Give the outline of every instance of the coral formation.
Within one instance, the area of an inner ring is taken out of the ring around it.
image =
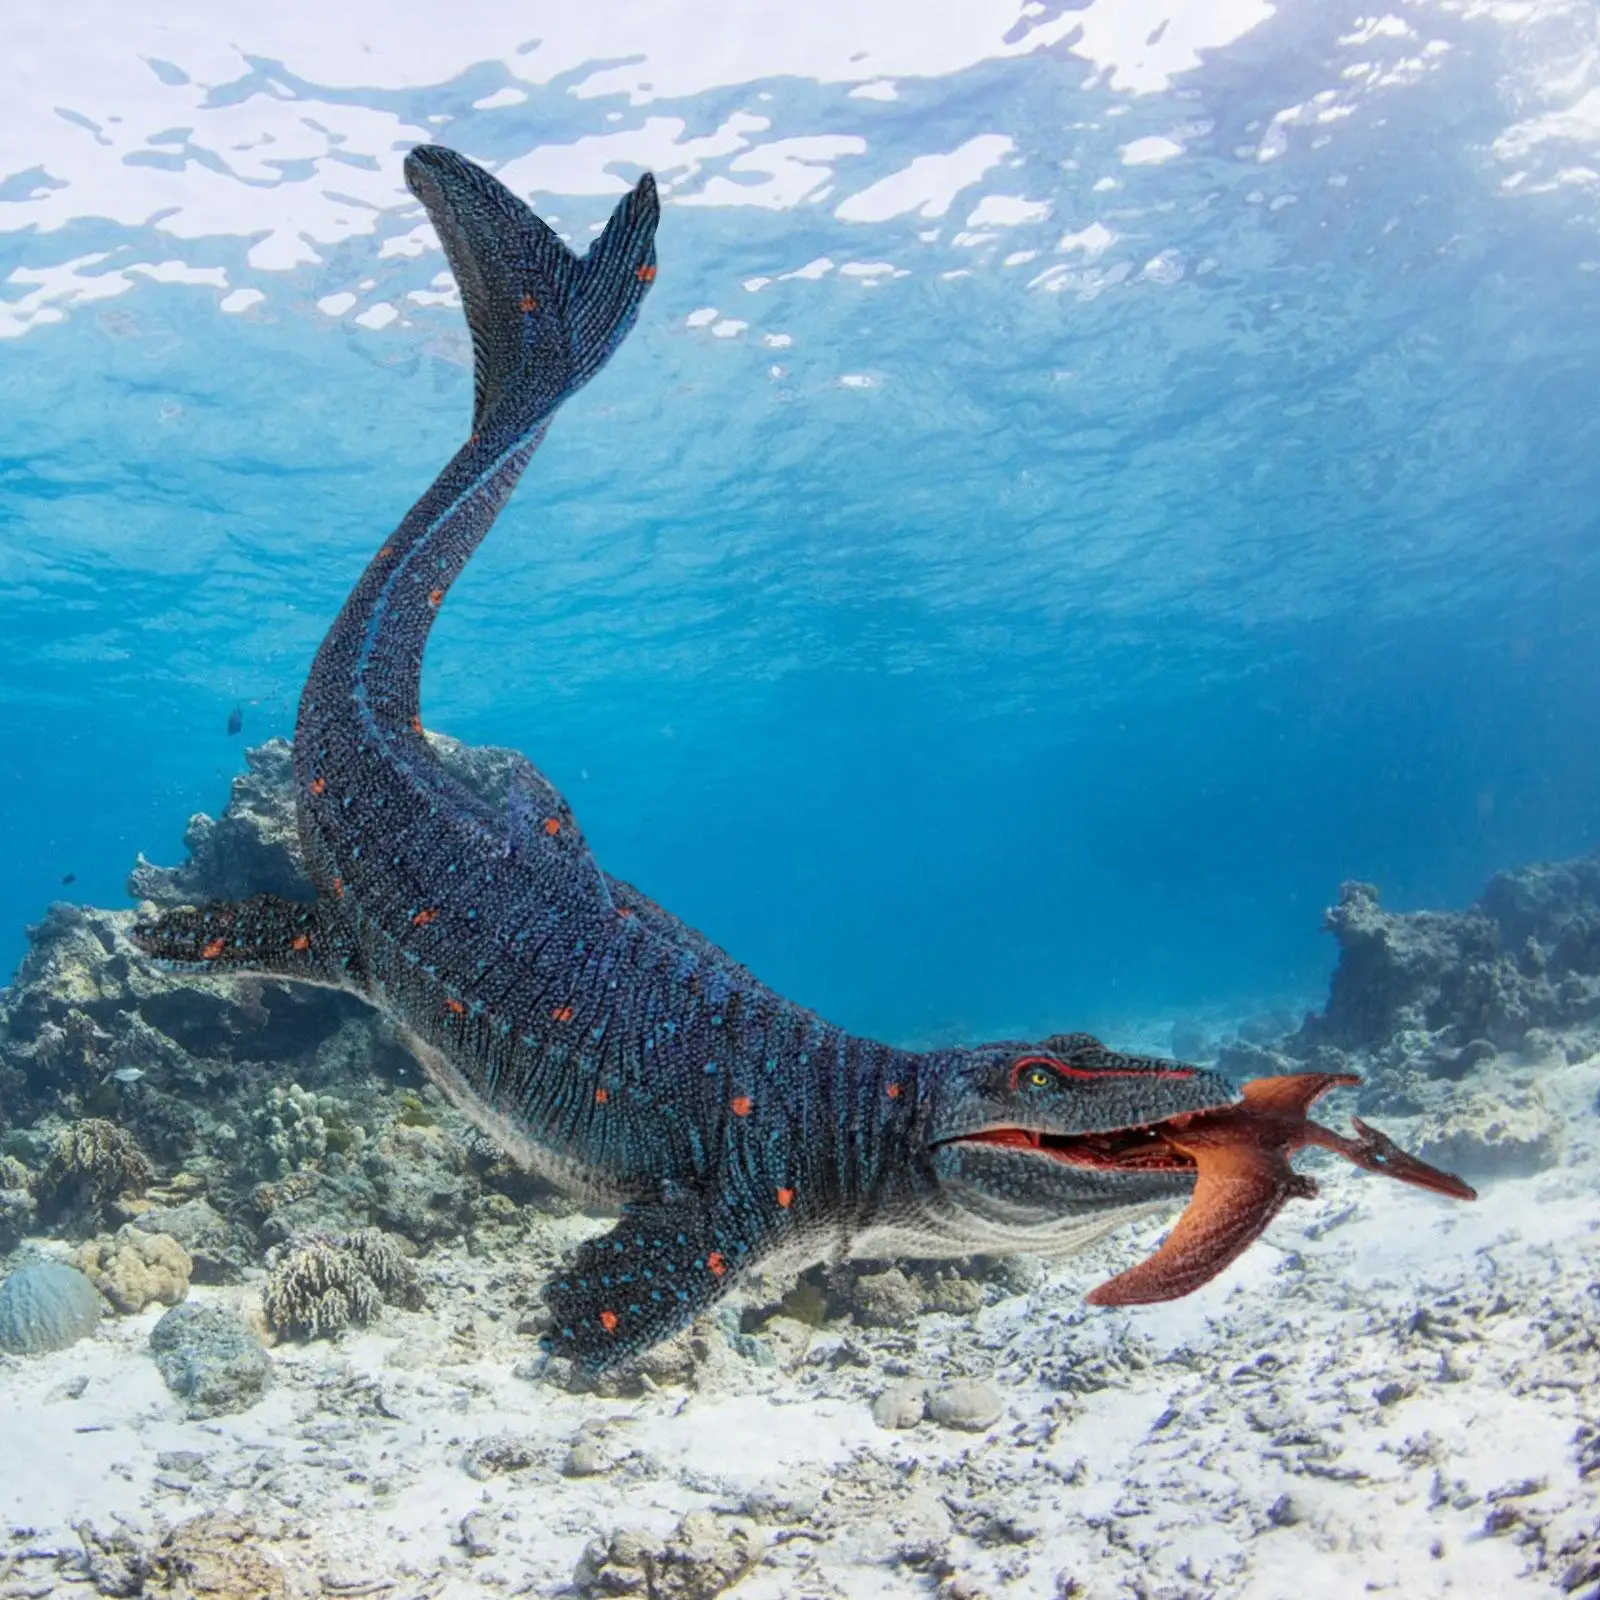
[[[1347,882],[1325,919],[1340,948],[1326,1008],[1302,1028],[1302,1043],[1376,1051],[1404,1031],[1427,1034],[1435,1048],[1459,1051],[1482,1039],[1495,1049],[1517,1049],[1531,1028],[1569,1027],[1600,1020],[1600,857],[1558,863],[1542,863],[1495,875],[1475,906],[1464,912],[1386,913],[1372,884]]]
[[[0,1348],[12,1354],[39,1354],[64,1349],[95,1332],[102,1313],[101,1297],[85,1275],[73,1267],[52,1261],[35,1259],[21,1264],[0,1285]]]
[[[581,1595],[638,1595],[651,1600],[710,1600],[739,1581],[761,1557],[761,1540],[747,1523],[719,1518],[708,1512],[692,1512],[683,1519],[675,1533],[665,1541],[635,1530],[624,1530],[588,1546],[573,1577],[573,1588]]]
[[[36,1211],[26,1167],[14,1157],[0,1153],[0,1256],[15,1248],[32,1226]]]
[[[292,748],[280,737],[245,751],[246,771],[233,779],[229,803],[220,820],[199,812],[190,819],[184,841],[190,858],[175,870],[153,866],[140,854],[127,885],[131,897],[165,906],[202,903],[214,899],[240,899],[256,893],[274,893],[290,899],[308,899],[314,893],[301,865],[297,831],[290,793]]]
[[[366,1138],[365,1129],[350,1119],[347,1103],[330,1094],[313,1094],[294,1081],[286,1087],[275,1085],[269,1089],[261,1106],[253,1115],[254,1132],[265,1148],[264,1168],[267,1178],[282,1178],[301,1167],[325,1157],[330,1151],[344,1156],[361,1150]]]
[[[312,1339],[329,1336],[350,1325],[368,1323],[386,1302],[413,1307],[420,1302],[415,1270],[394,1239],[373,1228],[350,1234],[308,1238],[287,1252],[272,1269],[263,1292],[263,1309],[269,1325],[281,1335]]]
[[[82,1245],[74,1257],[74,1263],[118,1311],[133,1315],[154,1302],[175,1307],[187,1294],[192,1272],[192,1260],[179,1242],[168,1234],[149,1232],[127,1223],[113,1237],[94,1240]]]
[[[261,1398],[272,1378],[271,1358],[239,1317],[225,1307],[183,1304],[165,1313],[150,1334],[150,1351],[171,1392],[188,1402],[189,1415],[208,1417],[245,1410]]]
[[[153,1177],[153,1168],[132,1137],[119,1126],[100,1118],[88,1118],[70,1124],[58,1137],[37,1188],[43,1217],[73,1229],[94,1227],[106,1220],[114,1203],[122,1197],[140,1195]]]

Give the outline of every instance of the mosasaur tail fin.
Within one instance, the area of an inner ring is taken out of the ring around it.
[[[527,429],[598,371],[629,329],[655,273],[654,235],[660,215],[654,178],[647,173],[621,202],[586,256],[579,259],[527,205],[484,169],[442,146],[424,145],[412,150],[405,163],[406,183],[426,208],[439,235],[461,293],[475,352],[474,435],[494,421],[501,402],[513,397],[515,426]]]

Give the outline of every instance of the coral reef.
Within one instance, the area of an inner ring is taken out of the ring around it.
[[[1421,1156],[1472,1178],[1526,1175],[1557,1162],[1563,1145],[1560,1119],[1542,1102],[1539,1081],[1553,1063],[1578,1060],[1600,1049],[1600,857],[1539,864],[1495,875],[1473,907],[1461,912],[1388,912],[1371,884],[1347,882],[1324,920],[1340,952],[1325,1007],[1294,1026],[1244,1028],[1217,1052],[1216,1065],[1241,1079],[1303,1069],[1356,1073],[1365,1080],[1358,1102],[1363,1113],[1418,1119],[1410,1140]]]
[[[150,1336],[150,1350],[169,1390],[187,1402],[190,1416],[209,1417],[246,1410],[260,1399],[271,1381],[273,1363],[258,1339],[233,1312],[224,1307],[188,1304],[175,1307],[158,1321]]]
[[[103,1118],[90,1118],[73,1122],[59,1134],[37,1188],[41,1216],[69,1230],[92,1229],[109,1219],[114,1204],[125,1196],[140,1196],[155,1174],[149,1161],[129,1133]]]
[[[213,899],[238,899],[266,891],[291,899],[309,899],[313,892],[301,864],[291,788],[292,746],[280,737],[245,751],[246,771],[233,779],[229,803],[220,820],[199,812],[191,818],[183,839],[190,858],[178,868],[154,867],[140,854],[127,887],[132,898],[165,906],[201,903]]]
[[[386,1302],[414,1308],[421,1301],[415,1270],[394,1239],[373,1228],[351,1234],[307,1238],[291,1249],[273,1267],[263,1291],[263,1307],[269,1326],[280,1335],[311,1339],[329,1336],[348,1326],[369,1322]]]
[[[54,1261],[30,1260],[17,1267],[0,1285],[0,1349],[13,1354],[34,1355],[64,1349],[95,1332],[103,1310],[100,1296],[86,1276],[75,1268]]]
[[[175,1307],[188,1293],[192,1270],[192,1259],[175,1238],[126,1223],[114,1237],[93,1240],[80,1247],[73,1261],[108,1301],[121,1313],[135,1314],[154,1302]]]
[[[301,1167],[323,1159],[330,1151],[345,1156],[361,1150],[366,1138],[365,1128],[351,1119],[347,1103],[330,1094],[313,1094],[294,1081],[286,1087],[273,1085],[252,1118],[254,1132],[265,1148],[264,1175],[269,1178],[282,1178]]]
[[[1326,1008],[1302,1028],[1302,1044],[1374,1051],[1408,1030],[1429,1035],[1446,1075],[1462,1051],[1481,1039],[1495,1049],[1517,1049],[1532,1028],[1567,1028],[1600,1020],[1600,858],[1585,858],[1568,862],[1539,864],[1495,875],[1474,907],[1464,912],[1386,913],[1372,885],[1346,882],[1325,920],[1340,949]]]
[[[143,1231],[168,1235],[178,1243],[190,1258],[192,1279],[199,1284],[235,1283],[255,1257],[239,1229],[201,1196],[172,1203],[153,1205],[135,1217],[133,1225]]]
[[[13,1157],[0,1153],[0,1256],[14,1249],[32,1226],[36,1215],[36,1208],[26,1167]]]

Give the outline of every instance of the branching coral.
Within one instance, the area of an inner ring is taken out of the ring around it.
[[[111,1204],[124,1194],[140,1195],[153,1177],[153,1168],[130,1134],[105,1119],[91,1118],[73,1122],[60,1134],[37,1187],[41,1208],[48,1218],[61,1218],[87,1225],[103,1220]]]
[[[263,1308],[269,1325],[280,1334],[304,1338],[326,1337],[352,1324],[364,1324],[375,1316],[384,1302],[414,1307],[420,1300],[415,1270],[392,1238],[373,1228],[349,1234],[307,1237],[273,1267],[263,1292]]]

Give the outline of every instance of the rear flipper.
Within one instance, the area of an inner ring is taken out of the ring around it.
[[[336,983],[347,978],[351,961],[343,940],[330,931],[317,904],[294,902],[271,895],[258,895],[247,900],[163,913],[153,921],[135,925],[133,941],[149,956],[162,960],[221,970],[244,970],[281,975],[313,982]]]
[[[553,1354],[571,1358],[592,1373],[624,1363],[678,1331],[717,1301],[758,1257],[726,1210],[694,1200],[631,1203],[612,1232],[582,1244],[567,1269],[558,1271],[544,1292],[553,1317],[545,1342]]]

